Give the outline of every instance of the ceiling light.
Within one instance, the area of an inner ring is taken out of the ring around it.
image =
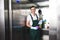
[[[44,1],[46,2],[39,2],[37,3],[40,7],[41,6],[49,5],[49,1]]]

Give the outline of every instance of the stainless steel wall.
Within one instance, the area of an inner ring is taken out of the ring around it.
[[[26,22],[27,12],[29,15],[29,12],[27,10],[23,9],[24,10],[20,9],[21,10],[13,10],[13,20],[12,18],[13,22],[13,26],[11,27],[16,28],[24,27],[26,23],[24,22]],[[29,9],[28,8],[28,10],[29,10]]]
[[[50,19],[51,17],[50,24],[51,22],[50,27],[50,31],[49,32],[50,36],[49,34],[50,38],[48,39],[53,40],[60,40],[60,0],[50,0],[49,4],[50,2],[50,9],[49,9],[51,14],[50,17],[51,15]]]
[[[5,40],[5,25],[4,14],[4,0],[0,0],[0,40]]]
[[[57,40],[57,26],[58,28],[57,23],[58,20],[57,19],[56,6],[56,0],[50,0],[49,4],[50,2],[49,11],[50,16],[49,14],[50,18],[49,16],[50,19],[49,22],[50,20],[50,27],[49,30],[50,28],[49,33],[49,40]],[[54,4],[53,5],[53,3],[54,3]]]
[[[60,40],[60,1],[59,3],[60,0],[57,0],[56,3],[56,11],[58,15],[57,19],[58,17],[58,22],[57,33],[57,40]]]

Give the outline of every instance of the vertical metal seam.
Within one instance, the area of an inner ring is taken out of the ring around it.
[[[12,12],[11,7],[12,9],[11,4],[11,0],[9,0],[9,13],[10,17],[9,15],[10,23],[10,40],[12,40]]]

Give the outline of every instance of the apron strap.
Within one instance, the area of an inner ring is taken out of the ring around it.
[[[33,18],[31,14],[30,15],[33,22]],[[38,18],[37,14],[35,14],[37,18],[38,21]]]
[[[36,13],[36,15],[38,21],[38,17]]]
[[[31,14],[30,15],[33,22],[33,18]]]

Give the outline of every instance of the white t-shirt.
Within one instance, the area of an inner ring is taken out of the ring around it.
[[[27,17],[27,21],[30,21],[30,25],[32,26],[33,22],[32,23],[32,19],[30,15],[30,13]],[[33,20],[37,20],[36,14],[35,17],[31,12],[31,14],[33,18]],[[37,14],[38,18],[40,17],[38,16]]]
[[[38,21],[40,22],[37,24],[42,24],[43,19],[42,21],[42,19]],[[43,17],[43,15],[40,15],[39,18],[44,18]]]

